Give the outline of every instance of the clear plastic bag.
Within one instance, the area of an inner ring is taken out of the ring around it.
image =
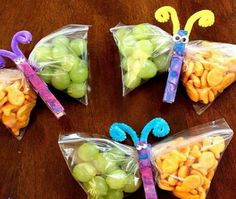
[[[74,178],[82,187],[87,194],[89,199],[97,199],[101,198],[112,199],[122,199],[127,194],[135,192],[141,185],[141,179],[139,173],[138,163],[136,150],[131,147],[123,145],[105,138],[91,137],[85,134],[75,133],[76,134],[65,135],[61,135],[58,142],[63,155],[68,166]]]
[[[236,80],[236,45],[221,43],[202,41],[198,41],[190,42],[187,47],[185,56],[184,63],[182,70],[182,79],[183,83],[186,88],[187,93],[191,100],[195,102],[194,107],[197,113],[200,114],[206,110],[206,109],[215,99],[221,93]]]
[[[25,127],[29,124],[30,114],[36,103],[37,95],[30,86],[25,77],[21,71],[17,69],[0,69],[0,119],[2,123],[6,126],[17,139],[21,139],[23,135]]]
[[[205,199],[214,175],[220,160],[227,146],[231,140],[233,135],[233,132],[224,119],[221,119],[216,121],[195,127],[181,132],[160,142],[152,147],[151,156],[153,165],[156,169],[156,180],[160,188],[167,191],[171,191],[177,198],[184,199]]]
[[[88,86],[89,70],[87,46],[87,37],[89,26],[85,25],[79,25],[73,24],[64,27],[49,35],[40,40],[31,53],[29,59],[30,64],[34,66],[40,77],[48,84],[55,88],[55,89],[63,91],[73,98],[77,99],[87,106],[88,102],[87,96]]]
[[[150,24],[144,23],[146,24],[132,25],[125,25],[119,24],[115,27],[111,29],[115,41],[118,47],[120,54],[120,63],[122,74],[123,96],[130,92],[143,83],[159,74],[168,70],[170,58],[172,53],[173,41],[172,36],[167,33],[161,29],[157,27]]]

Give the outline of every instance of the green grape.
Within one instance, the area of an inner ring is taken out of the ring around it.
[[[78,66],[80,62],[80,59],[75,56],[71,54],[66,54],[68,55],[64,55],[61,60],[61,65],[64,70],[68,72],[71,71],[72,68]]]
[[[128,70],[127,59],[126,57],[123,57],[121,61],[121,68],[123,68],[126,72]]]
[[[48,61],[49,60],[52,58],[52,51],[51,46],[47,45],[43,45],[38,47],[35,49],[35,56],[36,62]]]
[[[112,172],[111,172],[106,179],[106,181],[110,188],[113,189],[117,190],[118,189],[123,189],[127,183],[127,175],[124,171],[120,170],[116,170]]]
[[[109,153],[104,152],[106,153],[99,153],[95,159],[94,162],[94,164],[97,170],[102,174],[109,173],[113,171],[118,169],[118,167],[115,160],[109,154]]]
[[[62,35],[55,37],[52,41],[53,44],[56,45],[62,45],[62,44],[66,46],[70,45],[69,44],[69,40],[66,36]]]
[[[86,183],[86,190],[92,198],[96,198],[96,199],[100,197],[102,197],[106,195],[108,191],[108,186],[105,179],[103,177],[99,176],[95,176],[95,177],[90,180],[90,181]]]
[[[137,59],[146,59],[150,57],[151,57],[152,54],[154,49],[152,43],[148,40],[141,40],[136,43],[135,49],[133,53],[133,57]]]
[[[96,174],[96,170],[93,165],[92,165],[89,163],[82,163],[78,164],[73,168],[72,173],[73,177],[78,181],[83,182],[87,182],[93,178]]]
[[[51,66],[48,66],[44,67],[42,71],[40,71],[39,75],[42,80],[46,83],[49,84],[51,83],[51,79],[53,75],[54,71],[52,67]]]
[[[77,83],[81,83],[88,79],[88,68],[87,63],[83,60],[81,60],[79,64],[79,65],[74,66],[71,70],[69,74],[72,81],[72,82]]]
[[[128,56],[132,55],[132,54],[134,50],[136,45],[136,41],[134,37],[131,35],[124,37],[122,41],[122,42],[119,43],[118,46],[121,53],[124,57],[128,57]]]
[[[141,78],[137,76],[138,75],[131,72],[127,72],[124,77],[124,85],[129,89],[133,89],[137,87],[141,84]]]
[[[118,158],[121,159],[125,159],[125,153],[120,149],[116,147],[114,147],[110,149],[108,153],[116,159]]]
[[[84,161],[90,161],[94,160],[97,155],[99,154],[99,150],[96,144],[95,144],[91,142],[88,142],[83,144],[78,148],[77,153],[80,159]]]
[[[75,39],[71,41],[70,44],[71,49],[72,49],[77,56],[80,56],[86,53],[87,49],[87,41],[83,39]]]
[[[154,37],[150,40],[153,45],[154,51],[161,53],[165,52],[169,50],[171,46],[171,40],[169,39],[167,39],[161,36],[158,37],[157,35],[156,37]]]
[[[61,58],[67,54],[68,54],[68,50],[66,46],[59,44],[58,44],[54,46],[52,50],[52,57],[55,59]]]
[[[51,80],[51,83],[53,87],[59,90],[65,90],[70,84],[70,79],[69,74],[65,71],[64,71],[57,69],[54,73]]]
[[[157,57],[153,58],[153,62],[154,62],[156,66],[158,71],[161,72],[166,72],[168,70],[169,64],[169,55],[167,54],[163,54],[159,55]]]
[[[153,35],[151,34],[153,34],[151,30],[148,26],[147,24],[140,24],[138,25],[137,25],[133,28],[132,33],[135,39],[139,40],[148,39]]]
[[[125,186],[123,190],[124,190],[124,192],[128,193],[132,193],[136,191],[140,188],[141,184],[141,182],[140,178],[135,177],[137,176],[131,175],[129,176],[128,176],[127,180],[127,184]]]
[[[124,195],[123,191],[119,190],[109,190],[107,194],[104,199],[123,199],[124,197]]]
[[[86,95],[87,91],[87,84],[85,83],[71,83],[68,88],[67,91],[68,95],[72,97],[77,99],[80,98],[84,97]]]
[[[130,32],[130,30],[126,28],[120,28],[114,33],[116,40],[117,38],[118,42],[122,41],[124,37],[126,37]]]
[[[157,68],[156,66],[152,61],[148,60],[144,60],[140,69],[139,76],[140,78],[145,79],[153,78],[156,74],[157,72]]]

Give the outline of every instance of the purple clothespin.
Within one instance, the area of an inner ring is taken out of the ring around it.
[[[18,45],[21,44],[26,44],[30,43],[32,39],[32,34],[28,31],[21,31],[16,33],[13,37],[11,44],[12,52],[11,51],[3,50],[0,49],[0,68],[6,67],[5,66],[5,61],[3,57],[6,57],[12,60],[17,66],[24,74],[27,79],[31,84],[36,93],[41,97],[48,107],[54,114],[57,118],[59,118],[65,114],[63,106],[60,103],[55,97],[49,90],[46,84],[39,78],[37,74],[33,68],[28,62],[28,61],[20,49]]]

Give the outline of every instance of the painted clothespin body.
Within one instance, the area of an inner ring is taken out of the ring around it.
[[[156,11],[155,16],[156,20],[160,22],[167,22],[171,16],[171,18],[173,25],[173,37],[174,43],[173,52],[170,63],[169,72],[165,89],[163,100],[163,102],[169,103],[173,103],[175,100],[178,85],[183,62],[185,53],[185,47],[189,40],[189,36],[191,32],[194,23],[198,20],[199,20],[199,26],[204,27],[208,27],[213,25],[215,20],[214,14],[212,11],[208,10],[203,10],[196,13],[191,16],[188,20],[186,24],[184,29],[180,29],[180,25],[178,17],[176,12],[175,9],[169,6],[164,6]]]
[[[153,173],[151,161],[150,156],[150,152],[151,146],[148,142],[148,136],[152,131],[155,137],[162,137],[168,134],[170,130],[168,125],[166,121],[160,118],[156,118],[152,120],[143,128],[140,138],[138,137],[136,132],[130,127],[127,125],[123,123],[115,123],[111,126],[110,131],[110,135],[114,141],[122,142],[127,138],[126,134],[130,135],[138,153],[139,169],[142,178],[145,194],[146,199],[156,199],[158,198],[155,187],[155,183]]]
[[[5,62],[3,57],[6,57],[12,60],[17,66],[24,74],[27,79],[31,84],[36,93],[41,97],[48,107],[54,114],[57,118],[59,118],[65,114],[64,109],[63,107],[55,97],[49,90],[47,86],[38,76],[33,68],[28,62],[26,58],[22,52],[19,48],[19,43],[22,44],[27,44],[31,42],[32,38],[32,36],[30,32],[26,31],[20,31],[14,35],[11,44],[12,52],[5,50],[0,50],[0,66],[1,68],[5,67]]]

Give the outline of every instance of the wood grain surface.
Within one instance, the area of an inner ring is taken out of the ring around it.
[[[164,118],[170,123],[172,135],[183,129],[224,117],[231,127],[236,131],[236,84],[229,87],[212,105],[205,113],[199,116],[195,113],[183,87],[179,87],[176,102],[172,105],[167,105],[162,103],[163,92],[167,75],[159,76],[148,82],[125,97],[122,97],[121,76],[119,65],[119,55],[109,29],[120,22],[127,24],[135,24],[146,22],[157,25],[170,33],[173,31],[171,23],[161,24],[156,22],[153,16],[156,9],[164,5],[171,5],[177,9],[181,21],[184,26],[188,17],[195,12],[207,8],[213,10],[216,16],[215,26],[205,29],[195,26],[191,35],[191,40],[198,39],[206,39],[212,41],[218,41],[230,43],[236,43],[236,0],[230,0],[218,1],[214,0],[99,0],[0,0],[0,48],[9,49],[11,39],[14,33],[23,29],[31,31],[33,35],[32,44],[22,47],[27,56],[40,38],[65,25],[75,23],[92,25],[89,32],[89,46],[91,74],[90,84],[91,88],[89,95],[89,105],[86,107],[63,94],[56,92],[55,94],[64,106],[67,114],[64,118],[57,120],[40,99],[32,114],[30,123],[23,139],[19,143],[1,124],[0,129],[0,199],[83,199],[87,197],[82,189],[71,176],[57,144],[58,136],[61,132],[67,133],[76,131],[108,135],[109,126],[116,121],[121,121],[129,124],[139,132],[147,121],[158,115]],[[236,145],[235,136],[224,155],[214,178],[207,199],[227,199],[236,198]],[[158,189],[159,198],[169,199],[174,198],[171,194]],[[141,188],[137,193],[131,195],[127,198],[145,198]],[[152,143],[159,140],[151,139]],[[8,66],[15,66],[9,62]]]

